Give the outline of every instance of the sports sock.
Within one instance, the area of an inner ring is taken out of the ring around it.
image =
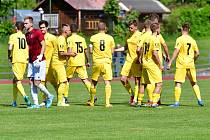
[[[193,86],[193,89],[196,96],[199,101],[201,100],[200,90],[198,85],[197,84]]]
[[[179,87],[175,87],[174,93],[175,95],[175,102],[179,102],[181,93],[181,88]]]
[[[85,85],[89,93],[90,93],[91,83],[88,81],[87,81],[83,83],[85,84]]]
[[[153,84],[147,84],[147,87],[146,88],[149,100],[150,101],[154,100],[153,99],[153,94],[155,87],[155,85]]]
[[[60,83],[58,89],[58,98],[57,96],[58,100],[57,98],[59,104],[60,103],[61,103],[63,99],[63,94],[65,93],[66,87],[67,86],[66,83]]]
[[[91,85],[90,92],[90,99],[91,103],[94,103],[94,98],[96,94],[96,88],[95,88],[92,86]]]
[[[129,82],[127,84],[123,85],[129,94],[133,94],[133,91]]]
[[[158,93],[153,93],[153,101],[152,99],[153,104],[157,104],[158,101],[160,97],[160,94]]]
[[[46,95],[42,92],[40,92],[42,97],[42,100],[45,101],[46,99]],[[42,84],[45,85],[46,85],[46,82],[45,81],[41,81]]]
[[[34,102],[35,105],[38,105],[38,92],[37,87],[33,84],[31,84],[31,92],[32,98]]]
[[[16,101],[17,99],[17,95],[18,91],[17,84],[15,83],[13,83],[13,101]]]
[[[109,105],[110,104],[111,90],[111,85],[106,85],[105,88],[105,93],[106,105]]]
[[[138,85],[135,85],[134,90],[134,101],[137,102],[138,95],[138,91],[139,87]]]
[[[26,94],[22,85],[21,82],[18,82],[17,84],[17,88],[20,93],[22,96],[26,96]]]
[[[143,100],[144,94],[145,93],[138,93],[138,104],[141,104]]]
[[[64,95],[64,97],[68,97],[69,95],[69,83],[67,82],[63,83],[65,84]]]
[[[51,95],[52,96],[44,85],[40,83],[37,87],[38,87],[49,99]]]

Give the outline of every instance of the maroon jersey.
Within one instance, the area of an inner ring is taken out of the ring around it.
[[[36,29],[35,29],[31,30],[32,31],[26,33],[26,40],[29,47],[29,62],[32,63],[37,59],[37,57],[41,52],[42,44],[41,46],[41,41],[45,40],[44,39],[44,37],[40,30]],[[43,56],[42,60],[45,60],[45,57]]]

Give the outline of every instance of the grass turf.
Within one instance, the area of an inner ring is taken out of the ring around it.
[[[208,105],[210,102],[208,92],[210,89],[208,80],[200,80],[199,83],[203,99],[205,103],[205,107],[199,107],[189,82],[186,82],[183,86],[181,98],[181,107],[177,108],[172,108],[167,105],[174,103],[173,88],[173,81],[165,81],[163,89],[162,100],[163,103],[162,108],[140,108],[130,107],[128,104],[129,96],[121,85],[119,81],[113,82],[112,85],[112,96],[111,101],[113,105],[113,108],[104,108],[104,87],[102,83],[99,83],[97,90],[98,91],[97,95],[99,99],[97,102],[95,107],[88,107],[84,105],[88,98],[87,92],[84,86],[80,83],[72,83],[70,86],[70,94],[69,98],[71,101],[70,107],[58,107],[54,106],[48,109],[43,108],[39,109],[26,109],[23,100],[19,97],[19,103],[22,103],[17,108],[13,108],[10,106],[12,94],[12,85],[0,85],[0,140],[13,139],[17,140],[30,139],[44,139],[48,140],[57,139],[82,139],[87,140],[92,139],[96,140],[111,139],[127,140],[146,139],[152,140],[157,139],[163,140],[176,139],[204,140],[209,139],[210,135],[210,129],[209,131],[210,121],[209,117],[210,111]],[[29,85],[24,85],[27,93],[29,93]],[[49,90],[53,92],[52,86],[49,86]],[[54,100],[54,105],[56,104],[56,100]]]

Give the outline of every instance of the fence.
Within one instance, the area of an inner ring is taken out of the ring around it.
[[[197,73],[198,76],[210,76],[210,50],[206,51],[201,51],[200,53],[201,55],[196,63]],[[115,77],[119,77],[120,75],[121,70],[125,60],[125,54],[122,52],[115,52],[113,55],[113,76]],[[0,79],[12,79],[13,77],[11,67],[11,65],[7,59],[8,58],[4,58],[0,60]],[[173,76],[175,69],[174,64],[172,68],[172,69],[168,71],[164,71],[163,73],[163,76]],[[202,54],[206,54],[207,55],[202,55]],[[87,73],[91,73],[90,71]]]

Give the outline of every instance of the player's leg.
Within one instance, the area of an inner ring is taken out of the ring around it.
[[[157,107],[158,106],[157,102],[158,102],[160,98],[160,94],[162,87],[162,82],[157,83],[155,84],[155,88],[153,94],[152,107]]]
[[[80,66],[76,68],[76,72],[78,75],[78,76],[82,81],[86,87],[89,93],[90,93],[91,82],[88,80],[88,76],[86,68],[86,66]]]
[[[96,94],[96,88],[98,81],[96,81],[92,79],[92,81],[90,91],[90,98],[87,102],[87,105],[90,106],[94,106],[94,101]]]
[[[140,77],[135,77],[135,81],[134,94],[134,99],[132,103],[129,105],[134,106],[136,105],[138,96],[140,84]]]
[[[153,92],[155,88],[155,84],[154,83],[152,84],[147,84],[146,91],[147,89],[148,99],[148,103],[146,103],[150,106],[152,103],[153,96]]]
[[[132,63],[130,63],[126,61],[123,66],[121,72],[121,76],[122,74],[121,78],[121,82],[123,86],[124,86],[126,90],[130,95],[130,102],[129,103],[133,102],[134,97],[134,93],[132,89],[131,85],[128,80],[128,78],[130,75]]]
[[[182,83],[186,82],[185,81],[186,73],[187,72],[186,69],[181,69],[177,68],[175,72],[174,80],[175,82],[174,95],[175,99],[175,103],[172,105],[170,106],[175,107],[179,107],[180,105],[180,101],[181,91]]]
[[[187,76],[190,81],[195,94],[198,101],[198,105],[203,106],[204,106],[204,104],[201,98],[200,90],[198,84],[197,85],[196,74],[196,70],[194,69],[187,69]]]
[[[12,107],[16,107],[17,105],[17,101],[18,91],[16,81],[17,80],[13,79],[13,98]]]

